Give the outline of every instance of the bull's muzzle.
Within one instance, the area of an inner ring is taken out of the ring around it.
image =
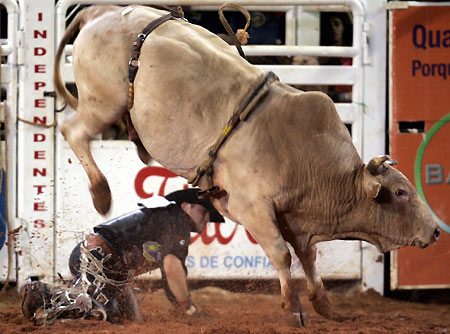
[[[420,248],[425,248],[430,244],[434,243],[435,242],[439,239],[440,233],[440,232],[439,228],[436,228],[433,232],[433,233],[429,241],[427,242],[420,240],[420,238],[416,238],[413,240],[412,245],[417,247]]]
[[[438,228],[436,228],[434,232],[434,236],[436,241],[439,239],[440,235],[440,229]]]

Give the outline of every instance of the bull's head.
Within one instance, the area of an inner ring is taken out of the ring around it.
[[[370,203],[370,210],[373,215],[374,220],[368,227],[370,231],[367,231],[371,236],[369,241],[374,244],[382,251],[388,251],[399,247],[408,245],[423,248],[434,242],[438,239],[440,233],[437,224],[433,218],[431,212],[423,201],[418,195],[414,187],[400,171],[390,166],[397,163],[387,156],[380,156],[372,159],[365,168],[363,179],[363,187]]]

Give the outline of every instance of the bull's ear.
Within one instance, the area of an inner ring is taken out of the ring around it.
[[[363,186],[364,191],[366,194],[367,198],[376,198],[378,195],[382,187],[380,182],[373,176],[370,173],[367,169],[367,166],[366,169],[364,173],[362,186]]]
[[[381,184],[377,182],[369,182],[366,187],[365,191],[368,198],[376,198],[378,195],[381,189]]]

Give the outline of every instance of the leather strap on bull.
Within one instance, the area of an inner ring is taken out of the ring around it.
[[[241,57],[247,60],[245,55],[242,49],[242,44],[246,44],[248,36],[247,30],[250,24],[251,20],[251,16],[248,10],[241,6],[237,4],[233,3],[225,3],[220,6],[218,12],[220,21],[227,32],[229,37],[231,41],[236,47]],[[246,19],[246,23],[244,29],[242,30],[239,29],[235,35],[233,32],[231,27],[225,17],[222,11],[226,8],[233,9],[239,11],[244,15]]]
[[[198,197],[203,197],[212,195],[220,191],[218,187],[213,185],[212,177],[213,175],[213,166],[217,153],[222,145],[229,136],[232,131],[240,121],[244,121],[260,99],[267,91],[272,83],[278,80],[278,77],[272,72],[268,72],[264,78],[232,115],[212,149],[208,153],[208,157],[197,170],[197,174],[192,178],[187,181],[194,186],[197,186],[200,180],[204,176],[206,176],[207,186],[207,190],[198,192]]]
[[[129,112],[133,106],[134,102],[134,81],[138,70],[140,65],[140,59],[139,61],[141,47],[148,35],[155,29],[165,22],[169,20],[176,19],[184,19],[184,13],[181,7],[179,6],[174,10],[172,10],[167,14],[149,23],[139,35],[133,44],[131,51],[132,55],[129,62],[129,87],[127,109]]]

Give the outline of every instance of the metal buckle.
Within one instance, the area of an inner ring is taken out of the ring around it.
[[[216,186],[212,186],[212,187],[203,191],[198,191],[197,196],[198,198],[202,198],[207,197],[218,193],[222,190],[220,188]]]
[[[129,66],[138,67],[140,66],[140,60],[135,58],[131,58],[129,62]]]

